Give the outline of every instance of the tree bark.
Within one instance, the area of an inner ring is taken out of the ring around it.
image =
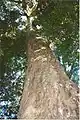
[[[19,113],[18,114],[18,118],[28,119],[32,119],[32,120],[36,119],[40,120],[41,119],[50,119],[71,120],[75,120],[79,119],[79,111],[78,102],[79,104],[78,94],[79,90],[76,84],[69,80],[63,69],[59,63],[55,56],[52,52],[48,46],[49,45],[41,40],[33,39],[34,40],[29,40],[28,45],[28,68],[26,73],[26,77],[22,98],[20,105]]]

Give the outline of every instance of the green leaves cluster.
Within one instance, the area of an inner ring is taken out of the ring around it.
[[[42,10],[42,14],[39,14],[38,17],[37,24],[43,25],[42,26],[41,32],[40,32],[43,37],[47,36],[48,40],[52,40],[56,46],[56,50],[55,51],[56,55],[61,62],[62,60],[61,64],[65,67],[64,68],[70,79],[75,79],[75,77],[72,77],[75,71],[76,70],[77,70],[77,74],[76,74],[78,77],[78,68],[79,70],[78,64],[78,60],[79,54],[78,56],[79,43],[78,41],[79,37],[78,33],[79,23],[79,12],[78,14],[79,8],[78,1],[60,1],[58,2],[52,1],[48,7],[43,11]],[[76,82],[78,82],[78,78],[77,76],[77,80],[73,80]],[[71,69],[67,70],[68,66]]]

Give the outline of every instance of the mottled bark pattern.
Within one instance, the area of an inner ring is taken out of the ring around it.
[[[65,73],[63,69],[60,65],[58,61],[53,54],[46,43],[42,42],[42,40],[30,40],[28,46],[29,44],[28,49],[29,65],[27,71],[27,76],[25,82],[24,90],[23,93],[20,107],[18,115],[18,118],[30,119],[34,120],[35,119],[39,120],[42,119],[47,120],[45,119],[50,119],[70,120],[75,120],[79,119],[79,115],[78,100],[78,88],[73,82],[69,80]]]

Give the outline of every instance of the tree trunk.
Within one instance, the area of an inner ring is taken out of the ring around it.
[[[79,114],[78,101],[79,103],[78,96],[78,90],[79,92],[77,85],[75,84],[71,81],[69,79],[65,73],[63,69],[56,58],[54,54],[53,54],[48,46],[49,45],[41,40],[36,40],[36,39],[28,42],[28,59],[29,59],[27,72],[22,98],[20,105],[19,113],[18,114],[18,118],[28,119],[32,119],[32,120],[36,119],[40,120],[41,119],[54,119],[67,120],[72,119],[70,120],[75,120],[79,119]]]

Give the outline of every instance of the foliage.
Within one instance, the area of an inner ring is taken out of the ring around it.
[[[40,31],[42,36],[47,36],[48,40],[52,40],[56,46],[56,47],[55,51],[56,55],[61,62],[61,63],[64,67],[64,68],[68,75],[70,79],[75,79],[75,77],[72,77],[76,69],[78,74],[78,68],[79,70],[78,63],[78,51],[76,50],[80,49],[77,47],[79,46],[78,43],[78,38],[79,38],[78,34],[78,30],[79,22],[78,24],[79,16],[78,12],[79,8],[78,3],[77,1],[73,2],[75,1],[65,1],[63,2],[59,1],[61,2],[56,3],[58,2],[51,2],[51,3],[47,8],[47,9],[41,12],[43,13],[38,15],[38,19],[36,20],[37,24],[41,25],[42,27],[41,31]],[[77,80],[73,80],[77,83],[78,82],[78,78],[77,76]],[[67,70],[67,68],[68,67],[71,69]]]
[[[26,63],[25,47],[26,47],[25,43],[26,37],[25,30],[21,31],[19,27],[26,23],[23,22],[25,21],[20,21],[22,16],[22,12],[16,7],[15,8],[15,4],[11,3],[6,3],[8,4],[3,3],[6,1],[0,1],[1,6],[0,7],[0,34],[1,48],[2,54],[0,56],[0,118],[4,118],[5,114],[8,118],[14,118],[17,113],[19,105],[19,103],[23,88],[24,74],[25,70],[24,67]],[[4,105],[3,103],[4,101]],[[17,22],[18,21],[20,22]]]

